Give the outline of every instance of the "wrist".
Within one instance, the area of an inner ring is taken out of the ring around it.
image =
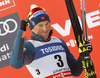
[[[23,31],[21,38],[24,38],[26,35],[26,31]]]
[[[22,27],[22,25],[20,28],[21,30],[26,31],[26,27]]]

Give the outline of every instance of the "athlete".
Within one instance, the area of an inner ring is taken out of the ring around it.
[[[28,15],[28,19],[22,20],[21,23],[20,27],[17,34],[11,54],[10,61],[11,66],[17,69],[22,68],[20,67],[26,66],[27,68],[34,78],[72,78],[72,76],[79,76],[82,72],[83,70],[81,61],[82,61],[81,57],[79,56],[80,57],[76,60],[72,54],[70,52],[66,44],[61,38],[53,37],[52,34],[53,33],[50,27],[50,19],[45,9],[41,7],[39,7],[35,5],[33,5]],[[32,32],[32,34],[31,39],[26,41],[24,40],[27,26],[29,26],[29,27]],[[89,45],[90,53],[92,49],[92,47],[93,46]],[[89,44],[91,43],[86,44],[88,45]]]

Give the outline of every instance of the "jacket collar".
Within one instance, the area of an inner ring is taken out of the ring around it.
[[[51,30],[49,34],[49,35],[48,39],[44,39],[41,35],[37,36],[33,31],[33,33],[31,37],[31,40],[35,40],[43,42],[46,42],[50,40],[51,38],[51,36],[53,32],[53,30]]]

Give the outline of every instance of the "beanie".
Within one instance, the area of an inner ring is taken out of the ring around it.
[[[28,18],[31,22],[29,26],[29,27],[31,31],[33,27],[40,22],[47,20],[50,22],[49,16],[48,15],[45,9],[41,7],[36,6],[38,5],[32,4],[34,5],[31,5],[30,9],[31,9],[28,15]]]

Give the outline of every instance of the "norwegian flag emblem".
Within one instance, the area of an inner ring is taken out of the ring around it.
[[[43,16],[42,15],[41,20],[45,20],[45,16]]]

